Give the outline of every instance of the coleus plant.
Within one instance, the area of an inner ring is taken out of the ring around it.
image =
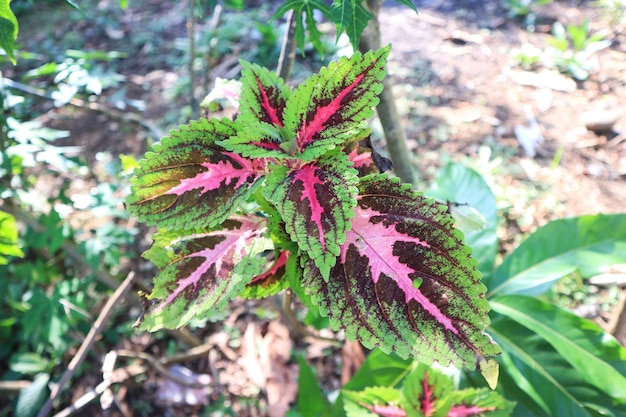
[[[143,255],[161,269],[147,298],[142,328],[149,330],[181,327],[194,317],[205,317],[212,309],[221,309],[235,296],[263,297],[288,288],[330,320],[333,329],[344,329],[348,338],[360,340],[367,348],[376,347],[424,361],[480,368],[493,379],[493,356],[500,350],[484,331],[489,307],[475,262],[446,208],[385,174],[379,173],[367,140],[370,134],[366,123],[379,99],[389,47],[335,61],[294,89],[270,70],[242,61],[241,92],[237,117],[194,121],[165,137],[138,164],[127,201],[128,210],[142,221],[158,227],[153,246]]]
[[[361,391],[342,391],[345,397],[344,406],[347,417],[463,417],[478,416],[501,417],[509,416],[514,408],[515,403],[505,400],[499,393],[485,389],[468,388],[455,391],[453,378],[440,370],[421,364],[417,365],[404,379],[400,388],[385,386],[370,386]]]

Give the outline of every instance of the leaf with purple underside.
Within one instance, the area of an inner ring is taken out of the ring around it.
[[[239,294],[254,275],[259,274],[266,261],[262,256],[263,251],[272,247],[270,242],[264,235],[266,221],[263,217],[253,216],[242,217],[238,216],[223,222],[223,229],[202,231],[198,229],[182,235],[180,231],[164,232],[154,236],[155,243],[144,256],[162,269],[154,281],[154,288],[148,299],[150,305],[141,327],[152,331],[162,328],[179,328],[195,317],[204,317],[210,310],[223,308],[230,299]]]
[[[385,73],[384,68],[389,50],[389,46],[374,52],[369,52],[364,55],[356,53],[349,59],[344,57],[324,68],[297,88],[287,101],[287,107],[284,114],[285,127],[287,131],[295,133],[296,154],[304,161],[313,160],[349,140],[355,135],[360,135],[367,127],[367,119],[372,116],[378,100],[377,96],[382,90],[382,79]]]
[[[182,126],[180,130],[174,131],[153,148],[139,164],[131,183],[131,193],[127,199],[127,209],[141,221],[161,227],[194,228],[211,227],[221,222],[235,211],[240,203],[249,195],[258,179],[262,177],[265,168],[263,160],[251,161],[231,152],[224,151],[216,142],[224,140],[237,133],[240,125],[228,119],[212,120],[201,119]]]
[[[346,232],[349,228],[356,200],[358,176],[355,170],[351,168],[351,163],[343,153],[337,153],[306,164],[295,169],[279,166],[274,167],[268,176],[263,195],[276,209],[285,223],[285,230],[298,245],[314,262],[321,271],[322,275],[326,278],[339,253],[339,247],[345,240]]]
[[[498,353],[499,349],[483,330],[489,322],[487,314],[489,307],[484,297],[486,288],[481,283],[475,260],[470,257],[471,250],[462,243],[462,234],[453,226],[453,220],[446,212],[446,208],[412,191],[409,186],[383,175],[374,175],[363,178],[359,185],[358,204],[354,211],[351,230],[348,231],[336,264],[330,269],[330,276],[327,280],[312,261],[302,260],[305,268],[303,285],[319,305],[321,312],[330,316],[334,329],[345,328],[347,338],[360,340],[367,348],[377,346],[387,353],[392,350],[403,357],[410,356],[426,363],[438,362],[445,365],[476,367],[478,361]]]

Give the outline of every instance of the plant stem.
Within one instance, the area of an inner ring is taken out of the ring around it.
[[[393,90],[390,78],[386,76],[383,81],[384,88],[382,92],[379,96],[380,101],[377,107],[378,116],[381,122],[387,145],[390,157],[394,165],[394,171],[399,178],[404,182],[412,185],[416,185],[416,176],[411,155],[408,148],[406,135],[399,117],[393,94]],[[379,11],[382,4],[382,0],[367,0],[365,3],[372,17],[361,37],[359,45],[359,50],[364,53],[370,50],[375,50],[381,48],[380,25],[378,19]]]
[[[103,330],[114,308],[130,288],[135,275],[134,272],[130,272],[114,293],[109,299],[103,308],[88,334],[75,355],[72,359],[57,385],[51,392],[50,396],[42,408],[37,415],[37,417],[46,417],[51,410],[54,402],[63,390],[77,369],[80,364],[84,361],[96,338]]]
[[[195,38],[195,0],[189,0],[189,13],[187,25],[189,44],[189,72],[190,82],[189,80],[190,88],[190,103],[192,110],[192,116],[195,120],[198,116],[199,110],[199,106],[195,96],[195,78],[194,63],[196,51]]]
[[[286,31],[283,37],[277,69],[277,75],[285,80],[289,79],[295,58],[296,48],[296,43],[294,38],[296,26],[295,12],[292,8],[287,15]]]

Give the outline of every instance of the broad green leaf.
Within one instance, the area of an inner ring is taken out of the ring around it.
[[[10,369],[15,372],[22,374],[37,374],[47,370],[49,366],[49,360],[43,358],[40,354],[32,352],[24,352],[20,353],[17,353],[12,356],[9,365]]]
[[[145,308],[146,312],[141,328],[152,331],[162,328],[179,328],[195,317],[203,317],[212,309],[221,309],[233,298],[241,292],[254,276],[258,275],[266,262],[262,255],[269,245],[264,235],[265,219],[261,217],[249,216],[247,217],[234,217],[223,223],[223,229],[202,231],[200,228],[181,235],[180,231],[164,232],[154,237],[155,243],[144,256],[162,269],[154,281],[154,289],[147,299]]]
[[[18,22],[10,7],[10,0],[0,0],[0,47],[4,49],[13,64],[17,64],[14,53],[14,44],[18,34]]]
[[[374,108],[378,102],[378,95],[382,90],[382,79],[385,73],[384,67],[390,46],[375,51],[371,51],[363,55],[356,53],[349,59],[343,57],[338,61],[331,62],[327,68],[323,68],[298,87],[287,101],[287,106],[284,116],[286,130],[295,134],[296,154],[305,161],[313,160],[347,141],[367,129],[367,119],[374,114]]]
[[[14,412],[14,417],[34,417],[40,409],[48,395],[48,390],[49,374],[42,373],[37,375],[30,386],[21,390],[18,397]]]
[[[483,275],[483,282],[489,289],[489,278],[492,273],[498,248],[497,237],[497,210],[495,197],[483,177],[475,171],[460,164],[451,162],[437,172],[432,184],[425,194],[443,201],[448,201],[463,204],[468,204],[484,216],[487,223],[486,227],[476,231],[464,232],[466,243],[472,248],[474,257],[478,260],[478,269]]]
[[[306,21],[306,28],[309,33],[309,39],[317,51],[323,56],[324,50],[321,40],[321,33],[317,27],[317,23],[314,18],[315,10],[319,10],[327,19],[331,19],[331,8],[321,0],[286,0],[277,10],[272,17],[272,19],[277,19],[283,16],[290,10],[294,10],[296,22],[296,30],[295,37],[297,46],[304,55],[306,34],[303,22],[303,17]]]
[[[484,297],[485,288],[480,282],[480,275],[475,267],[476,263],[470,256],[470,249],[462,243],[461,236],[443,206],[412,191],[409,186],[383,175],[374,175],[362,178],[359,187],[359,203],[336,264],[330,269],[330,277],[327,281],[311,261],[303,260],[304,270],[303,285],[314,301],[319,303],[321,314],[330,316],[332,328],[344,328],[348,339],[356,339],[369,348],[376,346],[387,352],[393,351],[404,357],[412,357],[426,363],[438,362],[445,366],[451,362],[456,366],[476,367],[478,362],[498,353],[499,349],[483,331],[488,322],[488,304]]]
[[[365,361],[357,372],[350,381],[343,386],[342,390],[333,407],[333,417],[345,416],[343,391],[361,391],[369,387],[376,386],[395,388],[399,386],[401,381],[410,373],[413,368],[413,360],[404,359],[393,353],[387,354],[378,349],[374,349],[367,357]],[[358,411],[362,411],[363,407],[351,402],[346,407],[351,407]]]
[[[568,362],[577,370],[585,381],[612,397],[617,401],[626,403],[626,349],[614,338],[605,332],[596,324],[558,307],[527,296],[512,295],[493,298],[490,303],[493,310],[513,320],[536,333],[543,338]]]
[[[345,241],[346,231],[349,229],[358,190],[356,186],[358,179],[357,174],[344,154],[336,153],[331,156],[326,156],[318,161],[309,163],[292,170],[282,166],[276,166],[268,176],[266,186],[263,192],[266,199],[273,204],[285,223],[285,229],[300,249],[308,254],[326,277],[340,252],[339,246]]]
[[[508,256],[496,270],[489,286],[488,297],[511,294],[538,295],[548,290],[556,281],[577,270],[584,277],[597,275],[610,265],[626,262],[626,214],[597,214],[558,220],[549,223],[536,231]]]
[[[258,179],[262,177],[266,162],[260,160],[252,161],[231,152],[228,152],[215,143],[236,134],[240,126],[235,122],[225,119],[202,119],[183,126],[179,130],[173,131],[139,162],[139,167],[131,181],[131,193],[127,199],[128,210],[140,220],[159,227],[194,228],[211,227],[221,222],[238,208],[238,204],[250,195]]]
[[[17,225],[14,217],[8,213],[0,211],[0,265],[4,265],[8,263],[7,256],[20,257],[25,255],[18,245],[18,236]]]
[[[594,410],[603,409],[607,410],[603,415],[626,417],[626,408],[624,404],[618,405],[608,396],[593,386],[542,337],[508,318],[497,315],[488,330],[502,348],[503,352],[498,359],[501,363],[501,376],[499,386],[509,398],[518,402],[520,410],[526,410],[537,416],[563,417],[568,416],[580,417],[601,415]],[[516,408],[516,416],[527,416],[524,412],[518,413]]]
[[[318,383],[317,377],[302,355],[298,354],[297,356],[299,368],[298,384],[297,405],[299,412],[302,417],[322,417],[330,415],[330,405],[327,398],[324,395]]]
[[[362,0],[334,0],[331,11],[332,15],[332,20],[335,24],[337,29],[337,39],[345,31],[354,50],[358,50],[360,38],[363,31],[372,17],[368,11],[362,6]]]
[[[404,5],[409,7],[417,13],[418,11],[414,4],[412,0],[395,0],[396,2]]]
[[[355,391],[364,389],[369,386],[378,386],[397,387],[400,382],[412,371],[414,362],[411,360],[400,357],[394,353],[388,354],[378,349],[374,349],[367,357],[365,361],[357,372],[349,382],[344,385],[343,389]]]

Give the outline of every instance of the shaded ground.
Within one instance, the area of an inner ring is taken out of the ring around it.
[[[554,70],[544,68],[540,79],[511,65],[511,51],[526,42],[545,48],[545,27],[531,34],[509,17],[499,1],[439,1],[416,2],[421,15],[396,6],[385,7],[381,16],[384,42],[394,44],[389,68],[417,167],[426,184],[445,156],[468,163],[487,177],[500,201],[503,249],[508,251],[523,234],[555,218],[582,214],[623,212],[626,205],[626,82],[626,35],[613,33],[611,47],[596,54],[597,70],[587,81],[578,83]],[[198,359],[190,355],[182,364],[198,373],[209,375],[216,387],[210,397],[217,410],[221,401],[239,415],[264,415],[268,409],[278,416],[294,400],[297,369],[290,352],[295,345],[317,369],[325,389],[337,390],[342,372],[350,374],[361,359],[361,349],[350,344],[343,348],[326,340],[305,337],[285,319],[285,313],[273,299],[255,303],[240,301],[227,315],[212,318],[206,327],[191,331],[210,353]],[[145,36],[144,45],[123,62],[120,71],[127,76],[127,97],[146,102],[141,117],[153,127],[152,131],[122,117],[76,108],[50,109],[43,120],[50,126],[71,131],[67,144],[83,146],[85,159],[95,162],[98,151],[141,156],[155,131],[175,127],[180,120],[170,115],[185,103],[171,92],[186,74],[184,68],[170,66],[168,56],[182,53],[172,45],[186,35],[184,2],[132,1],[127,12],[116,11],[120,18],[105,21],[102,26],[90,27],[69,21],[51,33],[60,37],[69,30],[83,34],[84,48],[129,50],[124,38]],[[130,378],[116,394],[116,405],[109,415],[175,415],[197,412],[201,407],[172,405],[177,400],[158,392],[165,378],[152,368],[138,382]],[[541,9],[541,20],[578,24],[588,17],[594,30],[609,28],[607,19],[584,2],[557,2]],[[139,334],[121,342],[119,348],[161,357],[170,352],[172,336]],[[238,74],[236,58],[255,49],[251,36],[241,40],[241,47],[231,47],[229,55],[217,58],[207,80]],[[527,125],[529,114],[536,119],[545,140],[538,145],[535,156],[526,155],[515,136],[515,126]],[[585,128],[584,115],[592,110],[608,115],[621,111],[611,131],[595,133]],[[65,404],[73,403],[102,380],[101,373],[85,373],[63,400]],[[35,34],[31,42],[44,42],[46,35],[28,18],[22,22],[21,32]],[[84,415],[99,415],[101,408],[97,401],[80,412]],[[603,323],[610,319],[604,312],[594,312]],[[161,35],[171,43],[150,40]],[[191,344],[179,341],[178,352]],[[148,239],[139,243],[138,251],[145,249]],[[142,273],[147,285],[152,271]],[[155,27],[161,30],[143,33]],[[310,57],[305,64],[313,67]]]

